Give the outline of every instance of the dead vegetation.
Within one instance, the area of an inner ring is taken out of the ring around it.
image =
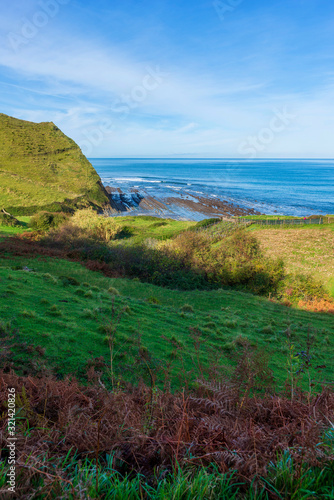
[[[75,452],[81,461],[86,457],[102,459],[111,453],[115,459],[114,467],[123,474],[140,473],[152,481],[157,470],[169,473],[177,468],[191,465],[211,467],[214,463],[221,473],[237,470],[237,478],[251,482],[257,476],[266,476],[268,464],[276,461],[280,454],[288,449],[296,464],[319,465],[333,458],[321,443],[323,433],[328,426],[334,410],[334,393],[328,389],[308,397],[301,392],[297,392],[293,401],[284,396],[272,394],[259,398],[242,391],[237,383],[199,382],[197,391],[174,394],[141,384],[137,387],[128,386],[110,393],[98,383],[98,376],[92,367],[90,372],[91,380],[97,382],[87,387],[80,386],[75,379],[59,381],[52,378],[19,377],[13,373],[0,372],[1,444],[3,460],[6,456],[6,417],[8,388],[15,388],[18,417],[17,422],[17,466],[20,473],[20,483],[29,489],[38,475],[46,474],[51,485],[53,470],[51,463],[58,458]],[[69,481],[65,472],[58,473],[63,481]]]

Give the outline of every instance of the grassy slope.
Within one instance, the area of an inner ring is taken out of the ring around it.
[[[45,361],[60,373],[85,373],[85,364],[89,358],[103,356],[108,360],[109,352],[101,326],[111,317],[113,296],[107,291],[111,285],[122,294],[115,298],[116,310],[128,305],[131,311],[123,316],[119,327],[116,368],[120,370],[135,361],[136,351],[135,343],[138,331],[142,332],[142,342],[156,358],[164,363],[172,360],[175,384],[182,383],[179,376],[182,369],[181,359],[173,360],[172,347],[161,335],[171,339],[173,335],[182,343],[185,370],[194,370],[190,378],[195,379],[199,372],[196,367],[194,345],[188,328],[197,326],[201,331],[200,357],[203,364],[209,365],[208,352],[212,350],[227,364],[231,363],[231,353],[240,348],[239,341],[241,335],[264,349],[270,355],[270,365],[281,385],[286,377],[286,364],[287,358],[285,330],[289,322],[294,330],[293,339],[297,350],[305,350],[308,324],[316,329],[316,364],[326,364],[325,377],[330,378],[333,372],[334,342],[333,316],[290,309],[262,298],[230,290],[180,292],[158,287],[134,280],[105,278],[102,274],[90,271],[79,264],[62,260],[12,257],[0,260],[0,319],[12,322],[19,330],[20,341],[46,348]],[[149,217],[126,217],[119,219],[119,223],[131,228],[131,237],[122,241],[128,243],[139,243],[149,237],[162,238],[168,237],[195,223],[156,219]],[[64,275],[72,277],[80,282],[80,286],[65,286],[59,277]],[[26,363],[30,354],[22,351],[17,353],[17,362]],[[0,237],[16,233],[16,228],[0,228]],[[195,313],[182,313],[181,308],[186,304],[192,305]],[[276,229],[255,229],[259,236]],[[324,226],[317,226],[318,235],[327,233]],[[35,272],[28,272],[21,270],[25,265]],[[29,218],[19,217],[22,222],[27,223]],[[302,232],[302,227],[290,230]],[[133,377],[128,369],[128,377]],[[152,304],[152,298],[158,304]]]
[[[43,206],[57,201],[62,202],[67,198],[72,199],[89,193],[90,200],[100,205],[108,201],[104,190],[100,184],[100,178],[74,141],[66,136],[52,123],[34,123],[16,119],[0,113],[0,207],[27,207],[36,205]]]
[[[263,226],[254,224],[248,227],[246,231],[251,231],[259,241],[264,252],[268,255],[275,258],[279,257],[283,258],[288,272],[299,272],[312,275],[318,280],[322,282],[330,294],[334,297],[334,223],[328,224],[309,224],[298,226]],[[224,228],[224,223],[220,223],[208,229],[209,233],[219,232],[219,227]],[[252,218],[262,219],[278,218],[267,216],[260,216]],[[219,241],[215,246],[219,246]]]
[[[265,252],[272,257],[282,257],[286,265],[288,271],[311,274],[325,285],[328,291],[334,296],[334,224],[296,226],[292,228],[276,227],[267,227],[255,225],[251,226],[249,230],[253,231]]]
[[[0,241],[2,237],[13,235],[21,234],[25,232],[30,231],[29,224],[31,217],[27,216],[19,216],[15,218],[20,221],[23,225],[15,227],[8,226],[4,226],[0,225]]]
[[[196,225],[196,221],[181,221],[170,219],[162,219],[157,217],[147,216],[126,216],[124,217],[119,217],[115,218],[116,224],[123,227],[125,226],[129,229],[129,233],[126,237],[119,240],[119,243],[123,245],[128,245],[139,244],[150,238],[162,240],[170,238],[183,231]]]
[[[54,367],[57,372],[64,374],[69,372],[84,375],[88,358],[103,356],[108,360],[108,347],[105,342],[105,335],[98,327],[111,317],[112,297],[107,291],[110,286],[116,287],[122,295],[114,299],[117,311],[127,304],[131,311],[124,315],[120,323],[118,335],[116,368],[130,378],[134,379],[129,370],[134,362],[136,354],[135,341],[138,329],[142,334],[142,342],[157,359],[166,362],[172,359],[172,346],[162,336],[169,338],[174,336],[182,343],[185,371],[192,371],[190,378],[195,379],[198,375],[193,341],[189,333],[189,327],[198,327],[201,332],[200,358],[204,365],[209,365],[208,354],[211,348],[228,365],[230,353],[239,349],[238,338],[242,335],[266,350],[270,357],[270,364],[280,385],[286,377],[286,367],[287,354],[284,331],[290,322],[293,329],[293,339],[297,349],[305,350],[308,324],[316,329],[316,363],[327,365],[324,374],[327,379],[332,377],[334,351],[333,316],[289,309],[262,298],[238,292],[222,290],[206,292],[183,292],[164,289],[132,280],[104,278],[101,274],[87,270],[79,264],[55,259],[38,259],[12,258],[2,260],[0,270],[1,319],[12,322],[18,328],[20,341],[46,348],[45,363]],[[43,273],[48,273],[55,277],[66,275],[77,279],[82,286],[65,286],[61,280],[55,281]],[[175,386],[182,382],[182,364],[179,358],[173,361],[173,377]],[[31,355],[26,352],[17,352],[16,362],[24,364]],[[193,305],[194,313],[183,314],[179,309],[186,304]],[[27,265],[34,273],[16,269]],[[147,301],[152,296],[160,304],[152,304]]]

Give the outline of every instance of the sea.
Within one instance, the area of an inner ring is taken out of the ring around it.
[[[277,214],[299,216],[306,216],[316,214],[334,214],[334,160],[298,159],[267,160],[211,159],[132,159],[91,158],[90,161],[100,176],[104,185],[108,185],[126,192],[134,189],[148,193],[153,197],[159,199],[186,193],[190,195],[215,197],[229,201],[243,207],[251,207],[264,214]]]

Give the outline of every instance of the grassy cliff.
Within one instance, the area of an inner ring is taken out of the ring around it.
[[[30,214],[42,209],[55,210],[60,210],[70,206],[93,204],[100,207],[109,202],[108,198],[98,175],[75,142],[69,138],[53,123],[34,123],[13,118],[0,113],[0,207],[14,214]]]

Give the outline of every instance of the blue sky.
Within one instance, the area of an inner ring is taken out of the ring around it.
[[[271,157],[333,157],[334,105],[334,0],[272,0],[268,2],[256,0],[182,0],[146,0],[139,2],[131,0],[14,0],[3,5],[0,22],[0,112],[31,121],[53,121],[79,144],[86,155],[92,157],[170,156],[175,157],[238,157],[242,158]]]

